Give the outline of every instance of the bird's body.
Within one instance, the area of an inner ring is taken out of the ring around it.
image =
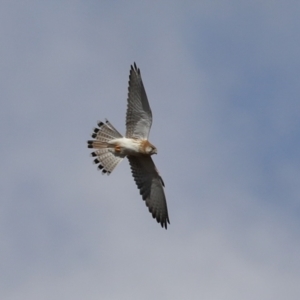
[[[140,71],[135,64],[131,68],[130,72],[128,94],[128,103],[126,119],[126,137],[123,137],[113,126],[108,120],[98,123],[98,128],[95,128],[92,137],[95,139],[88,141],[88,147],[96,150],[90,154],[95,157],[94,161],[103,174],[110,174],[117,165],[126,157],[128,158],[134,179],[146,204],[153,216],[163,227],[167,228],[167,224],[169,220],[166,200],[163,187],[164,183],[153,162],[151,155],[157,154],[157,149],[148,141],[148,137],[152,122],[152,113],[148,101],[141,77]]]
[[[93,141],[93,148],[99,148],[110,149],[108,150],[116,155],[124,158],[124,157],[129,155],[134,156],[149,155],[156,154],[156,148],[147,140],[141,140],[123,137],[122,138],[118,138],[112,139],[106,142],[97,141]]]

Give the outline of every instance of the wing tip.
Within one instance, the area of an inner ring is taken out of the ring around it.
[[[146,201],[147,197],[145,197],[141,194],[144,201],[145,201],[146,205],[147,206],[149,211],[154,219],[161,225],[161,227],[166,229],[167,231],[167,225],[170,224],[170,221],[167,209],[165,213],[166,214],[157,214],[155,210],[151,209]]]
[[[151,211],[149,207],[148,208],[149,210],[152,215],[153,218],[157,220],[156,221],[161,225],[161,227],[166,229],[167,231],[167,227],[169,223],[170,224],[169,216],[168,215],[168,211],[165,216],[158,215],[154,212],[156,211]]]
[[[135,62],[134,62],[132,66],[131,64],[131,71],[133,71],[137,73],[139,76],[140,74],[140,70],[137,66]]]
[[[167,225],[170,224],[169,217],[168,216],[163,220],[158,220],[157,218],[157,222],[161,224],[161,227],[166,229],[167,231]]]

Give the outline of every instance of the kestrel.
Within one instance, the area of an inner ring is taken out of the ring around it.
[[[96,150],[90,154],[95,158],[93,163],[98,164],[98,169],[102,170],[102,174],[110,174],[119,163],[127,156],[130,164],[133,177],[145,203],[153,217],[164,227],[167,229],[167,223],[170,223],[168,213],[163,180],[155,166],[155,165],[150,155],[157,154],[157,148],[149,142],[148,138],[152,122],[152,114],[142,80],[140,70],[135,63],[130,70],[129,81],[127,105],[126,122],[126,135],[124,138],[107,119],[105,122],[98,122],[98,126],[91,135],[94,140],[88,140],[88,148],[92,148]]]

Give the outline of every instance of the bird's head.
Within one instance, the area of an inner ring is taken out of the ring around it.
[[[146,154],[150,155],[157,154],[157,148],[150,143],[148,142],[145,148],[145,150]]]

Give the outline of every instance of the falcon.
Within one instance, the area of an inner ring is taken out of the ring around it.
[[[152,113],[143,83],[140,70],[135,63],[130,68],[126,119],[126,132],[125,137],[121,135],[113,125],[106,119],[105,122],[98,122],[98,126],[91,135],[93,139],[88,141],[88,148],[95,149],[91,154],[94,159],[94,163],[98,165],[98,169],[103,171],[101,173],[109,175],[122,160],[127,156],[131,168],[132,174],[141,195],[153,217],[166,229],[168,223],[170,224],[164,188],[164,183],[151,157],[153,154],[157,154],[157,148],[149,142],[148,138],[152,123]]]

